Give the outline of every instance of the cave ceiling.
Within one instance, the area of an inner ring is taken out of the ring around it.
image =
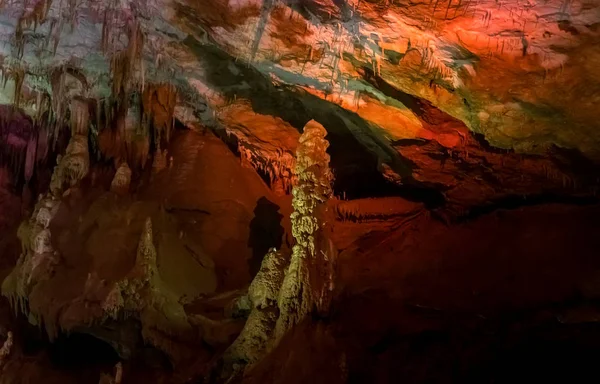
[[[466,205],[476,205],[499,196],[576,190],[594,194],[597,183],[592,164],[600,158],[600,71],[600,3],[594,0],[423,0],[147,0],[5,0],[0,3],[0,55],[5,86],[0,91],[0,103],[17,105],[34,118],[48,95],[55,111],[79,98],[99,100],[115,97],[119,90],[142,92],[153,84],[171,84],[178,91],[173,115],[187,127],[210,127],[228,137],[235,137],[240,155],[287,190],[289,185],[284,176],[290,173],[299,132],[311,118],[321,122],[328,131],[338,195],[346,192],[358,196],[397,194],[396,186],[410,186],[418,191],[435,191],[429,202],[444,198]],[[377,191],[350,182],[358,174]],[[56,73],[63,71],[67,79],[56,85]]]

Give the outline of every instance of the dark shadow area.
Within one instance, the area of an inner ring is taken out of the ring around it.
[[[592,185],[598,185],[600,181],[600,164],[597,163],[585,157],[579,150],[575,149],[561,148],[557,146],[553,146],[549,151],[556,166],[561,170],[577,176],[578,179],[583,181]]]
[[[524,196],[520,195],[509,195],[484,205],[472,207],[469,208],[469,212],[465,215],[458,217],[456,221],[457,223],[470,221],[482,216],[487,215],[495,211],[510,210],[533,206],[539,206],[549,204],[566,204],[576,206],[589,206],[599,204],[600,198],[592,196],[577,196],[561,195],[549,193],[541,193],[537,194]]]
[[[597,360],[600,356],[600,303],[598,296],[600,265],[597,255],[598,206],[575,206],[570,202],[502,211],[476,218],[471,223],[437,228],[425,226],[408,231],[371,248],[370,256],[360,259],[348,258],[346,268],[349,274],[360,274],[355,286],[340,296],[335,308],[336,337],[348,352],[349,383],[509,383],[550,382],[593,383]],[[362,275],[359,267],[369,264],[370,269]]]
[[[62,369],[77,368],[89,365],[107,365],[111,366],[115,364],[120,360],[116,351],[107,343],[91,335],[80,333],[75,333],[71,334],[61,334],[48,348],[50,358],[53,364]]]
[[[58,137],[50,136],[46,138],[49,127],[41,123],[34,123],[22,110],[6,105],[0,105],[0,166],[6,167],[10,172],[11,179],[16,194],[21,194],[26,187],[36,196],[46,190],[50,180],[51,172],[56,162],[57,155],[64,152],[70,138],[70,130],[59,130]],[[39,121],[46,121],[49,115],[45,114]],[[29,172],[29,181],[25,176]],[[29,170],[25,169],[29,166]]]
[[[600,350],[596,347],[600,341],[600,327],[596,324],[580,324],[564,325],[552,319],[535,320],[539,315],[531,314],[525,318],[482,322],[474,328],[468,328],[466,319],[455,319],[456,323],[450,329],[425,331],[414,335],[399,335],[393,332],[389,333],[370,348],[369,357],[351,366],[348,383],[386,383],[400,381],[404,383],[499,383],[550,382],[595,383],[596,362],[600,357]]]
[[[270,248],[280,249],[282,245],[282,240],[284,233],[284,229],[281,223],[283,216],[279,212],[280,207],[270,201],[266,197],[261,197],[257,202],[254,212],[254,217],[250,223],[250,231],[248,245],[252,250],[252,257],[248,262],[251,276],[255,276],[259,269],[263,258]]]

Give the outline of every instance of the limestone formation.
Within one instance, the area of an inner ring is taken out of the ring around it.
[[[115,366],[115,370],[114,377],[105,373],[102,373],[100,379],[99,384],[122,384],[123,367],[121,362],[118,362]]]
[[[131,174],[132,174],[131,170],[126,162],[123,162],[118,168],[113,179],[111,183],[111,191],[119,194],[123,194],[128,192],[131,181]]]
[[[310,121],[305,127],[298,146],[295,171],[297,183],[293,188],[293,205],[294,211],[291,216],[293,235],[296,243],[293,247],[288,266],[288,256],[283,252],[272,249],[264,258],[259,271],[249,287],[248,296],[253,306],[244,328],[238,338],[226,352],[223,359],[224,367],[221,374],[226,378],[236,374],[246,366],[254,364],[266,355],[282,339],[285,334],[315,311],[326,314],[329,308],[334,279],[335,251],[329,239],[325,220],[328,214],[327,203],[332,194],[331,187],[333,176],[329,167],[329,156],[326,151],[329,144],[325,138],[327,133],[323,126],[315,121]]]
[[[332,193],[331,184],[333,177],[329,167],[329,156],[326,151],[329,144],[325,138],[327,131],[318,123],[313,120],[306,125],[297,149],[296,170],[297,184],[293,189],[293,203],[294,211],[291,216],[292,230],[296,243],[293,247],[290,265],[286,271],[278,299],[280,314],[276,328],[276,338],[281,338],[292,327],[301,321],[315,309],[324,314],[328,309],[330,297],[333,286],[335,255],[327,237],[326,219],[328,214],[327,202]]]
[[[78,135],[87,136],[89,127],[89,106],[87,101],[83,99],[78,97],[79,98],[73,98],[70,103],[70,115],[71,135]]]
[[[160,277],[157,265],[157,253],[153,241],[152,221],[147,217],[138,246],[135,265],[126,278],[116,283],[104,301],[102,307],[107,316],[117,319],[121,314],[128,314],[138,317],[142,325],[142,335],[146,341],[154,345],[169,355],[173,354],[172,343],[166,336],[181,337],[192,331],[185,312],[177,297],[165,286]]]
[[[43,229],[38,232],[32,240],[33,250],[34,254],[43,254],[52,252],[53,250],[51,242],[51,234],[49,229]]]
[[[65,155],[57,159],[57,165],[52,176],[50,187],[50,191],[56,196],[60,196],[64,189],[72,187],[82,180],[88,173],[90,164],[88,145],[88,140],[87,136],[81,135],[74,135],[71,139],[67,147]]]
[[[163,170],[167,168],[167,158],[168,154],[167,150],[156,149],[152,166],[152,170],[153,174],[156,174]]]
[[[279,291],[284,275],[284,270],[289,261],[284,252],[272,248],[264,257],[259,271],[253,280],[248,290],[248,296],[254,308],[263,309],[276,305]]]
[[[224,362],[226,369],[223,375],[228,376],[232,374],[228,369],[237,365],[244,365],[256,363],[268,352],[269,344],[272,340],[274,328],[278,315],[277,301],[283,278],[285,268],[288,262],[287,255],[283,252],[271,249],[264,257],[259,271],[253,280],[248,290],[248,296],[252,305],[250,314],[242,331],[238,337],[225,353]]]
[[[387,260],[418,242],[404,241],[405,229],[433,217],[449,225],[504,207],[598,203],[600,147],[598,108],[600,101],[600,0],[490,0],[466,1],[312,0],[290,1],[256,0],[0,0],[0,255],[15,266],[3,282],[2,291],[14,307],[53,338],[63,330],[100,328],[127,319],[136,324],[145,340],[173,357],[179,353],[174,343],[192,338],[208,350],[211,362],[223,356],[225,377],[257,364],[314,315],[328,316],[336,280],[336,245],[348,255],[340,279],[349,292],[359,291],[358,278],[403,277],[404,258]],[[264,250],[276,246],[255,233],[265,220],[286,228],[286,244],[268,252],[246,293],[244,289]],[[249,224],[256,197],[265,196],[287,211],[290,191],[293,208],[290,220],[262,217]],[[497,231],[503,243],[520,245],[521,220],[514,220],[514,232]],[[219,295],[235,291],[237,308],[220,311]],[[12,223],[12,203],[28,213]],[[487,288],[467,300],[488,303]],[[378,252],[383,265],[362,267]],[[594,265],[588,259],[563,278]],[[443,253],[441,249],[420,250],[426,257]],[[334,191],[344,202],[331,209]],[[465,250],[460,265],[474,265]],[[108,381],[120,382],[121,365]],[[432,225],[436,240],[447,232]],[[460,236],[455,242],[467,248],[472,245]],[[238,339],[226,348],[246,318]],[[403,273],[380,272],[390,265]],[[349,365],[363,356],[349,355]],[[444,277],[434,288],[453,281]],[[577,238],[570,253],[585,240]],[[42,194],[34,206],[31,194]],[[344,229],[332,236],[332,225]],[[544,219],[529,229],[543,228]],[[502,212],[497,222],[513,214]]]
[[[39,200],[30,219],[22,222],[18,230],[18,236],[22,246],[22,252],[15,267],[2,283],[2,294],[9,298],[15,310],[26,312],[26,301],[31,288],[40,280],[44,279],[50,275],[56,262],[56,258],[52,244],[52,237],[49,227],[60,206],[60,201],[50,195]]]
[[[2,367],[9,356],[11,352],[13,345],[14,341],[13,340],[13,334],[10,330],[7,334],[7,338],[0,349],[0,368]]]

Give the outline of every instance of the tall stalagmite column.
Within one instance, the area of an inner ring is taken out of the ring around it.
[[[329,145],[325,137],[327,133],[323,126],[312,119],[305,127],[297,148],[296,171],[297,182],[293,189],[293,197],[292,232],[296,242],[292,249],[290,264],[285,274],[278,300],[280,315],[275,328],[275,336],[278,341],[288,330],[301,321],[314,310],[323,313],[329,309],[330,292],[333,288],[334,252],[327,235],[327,202],[332,194],[331,184],[333,176],[329,167],[330,158],[326,151]]]
[[[240,335],[223,356],[222,379],[242,373],[246,366],[257,363],[271,350],[292,327],[300,322],[315,310],[322,313],[328,312],[331,292],[333,288],[335,252],[329,240],[327,222],[327,202],[332,193],[331,186],[332,174],[329,168],[329,157],[326,151],[329,144],[325,139],[326,131],[318,122],[310,121],[305,127],[298,146],[296,164],[296,182],[293,188],[293,202],[294,212],[291,216],[292,230],[296,243],[293,247],[290,261],[286,251],[271,249],[264,258],[260,269],[249,288],[248,298],[252,306],[251,312]]]

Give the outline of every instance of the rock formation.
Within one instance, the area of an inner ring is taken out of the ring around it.
[[[105,374],[103,373],[99,382],[99,384],[121,384],[122,382],[122,378],[123,374],[122,369],[122,365],[120,362],[115,365],[115,371],[114,378],[110,375]]]
[[[296,243],[293,247],[289,266],[286,271],[278,299],[280,315],[277,322],[275,333],[277,339],[283,337],[290,328],[302,321],[314,310],[323,314],[328,312],[334,282],[335,252],[328,237],[327,219],[328,211],[327,203],[332,193],[331,188],[332,176],[329,166],[329,156],[326,151],[328,146],[325,129],[318,122],[310,121],[305,127],[298,146],[296,160],[296,173],[298,180],[292,191],[293,195],[292,232]]]
[[[57,196],[67,188],[73,187],[87,175],[89,170],[89,153],[87,140],[87,136],[83,135],[74,135],[70,141],[67,147],[65,155],[57,159],[57,165],[54,171],[50,185],[50,192]]]
[[[9,331],[7,334],[7,338],[0,349],[0,368],[2,367],[6,359],[7,359],[11,352],[12,347],[14,342],[13,337],[13,333]]]
[[[297,181],[292,190],[294,211],[291,216],[292,233],[296,243],[292,247],[290,256],[284,252],[272,249],[265,255],[258,273],[253,280],[248,290],[248,297],[253,307],[241,333],[225,354],[224,360],[225,368],[223,373],[228,377],[243,372],[246,365],[250,366],[260,361],[293,327],[309,317],[314,311],[325,315],[329,308],[335,276],[335,250],[329,238],[326,220],[328,213],[327,203],[331,195],[331,182],[333,177],[329,167],[329,156],[326,152],[328,145],[325,128],[315,121],[310,121],[305,127],[299,141],[296,157],[295,177]]]
[[[142,335],[146,341],[162,349],[168,354],[176,353],[169,348],[171,344],[163,334],[180,337],[189,333],[191,329],[185,312],[177,296],[164,287],[157,268],[157,253],[153,241],[153,235],[151,218],[147,218],[140,239],[137,251],[135,266],[126,278],[116,283],[102,305],[105,315],[117,319],[123,315],[132,314],[139,317],[142,327]]]
[[[31,218],[21,223],[18,230],[18,235],[22,246],[20,255],[16,266],[11,273],[4,281],[2,285],[2,293],[9,298],[14,308],[28,314],[27,298],[31,291],[38,281],[43,280],[51,274],[54,266],[58,261],[52,245],[51,233],[49,227],[60,206],[60,201],[51,195],[39,200]],[[49,333],[54,334],[53,324],[50,320],[47,324]]]
[[[243,370],[245,366],[254,364],[264,357],[272,346],[276,321],[281,314],[278,307],[278,300],[285,269],[289,262],[288,257],[283,252],[273,249],[264,256],[261,267],[248,289],[248,297],[252,306],[249,316],[243,329],[235,341],[228,349],[225,354],[224,363],[226,367],[223,373],[227,378],[239,370]]]
[[[130,186],[131,180],[131,176],[132,172],[126,162],[123,162],[119,167],[116,172],[112,182],[111,183],[111,191],[118,193],[125,194],[127,193]]]

